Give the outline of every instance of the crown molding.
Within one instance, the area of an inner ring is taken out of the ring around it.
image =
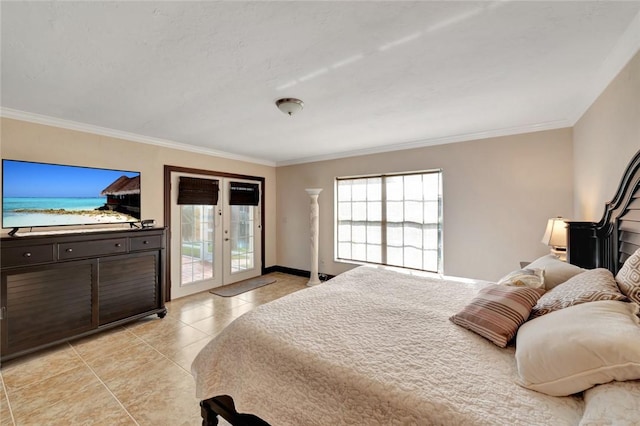
[[[563,120],[471,133],[428,139],[424,139],[370,148],[335,153],[274,162],[269,160],[248,157],[153,137],[146,136],[58,118],[23,111],[9,108],[0,108],[0,116],[2,117],[62,128],[158,146],[214,156],[228,159],[275,167],[330,160],[425,147],[505,136],[570,127],[574,124],[568,120]]]
[[[2,117],[78,131],[104,136],[174,149],[213,156],[228,159],[263,165],[275,167],[276,163],[273,161],[245,156],[230,153],[163,139],[146,136],[88,124],[43,115],[2,107],[0,110],[0,116]]]
[[[412,149],[440,145],[478,140],[506,136],[572,127],[572,123],[568,120],[559,120],[542,123],[520,126],[456,135],[438,138],[426,139],[357,150],[340,152],[332,154],[313,156],[276,162],[277,167],[352,157]]]
[[[590,84],[587,87],[581,101],[577,106],[574,113],[571,117],[571,127],[576,124],[621,71],[640,50],[640,12],[638,12],[632,21],[606,58]]]

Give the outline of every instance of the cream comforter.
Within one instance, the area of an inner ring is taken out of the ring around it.
[[[447,318],[464,306],[482,285],[413,276],[371,267],[359,267],[317,287],[303,290],[260,307],[237,319],[203,349],[191,367],[196,381],[197,395],[201,400],[224,394],[233,396],[238,411],[256,414],[274,426],[293,425],[542,425],[578,425],[583,414],[583,400],[576,397],[551,397],[515,385],[516,369],[513,348],[501,349],[471,332],[452,324]]]

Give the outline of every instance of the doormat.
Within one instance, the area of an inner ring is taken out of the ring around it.
[[[217,288],[210,290],[210,293],[220,296],[225,297],[230,297],[238,295],[254,289],[256,289],[267,285],[276,282],[276,279],[271,277],[257,277],[253,278]]]

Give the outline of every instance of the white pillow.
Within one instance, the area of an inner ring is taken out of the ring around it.
[[[555,256],[551,254],[539,258],[526,266],[529,269],[534,269],[538,268],[544,270],[544,282],[546,290],[550,290],[560,284],[587,270],[560,260]]]
[[[584,413],[579,426],[602,426],[606,425],[627,426],[637,426],[639,421],[640,391],[640,381],[628,381],[624,382],[612,382],[607,384],[599,385],[585,391],[584,395],[585,407]]]
[[[536,288],[545,289],[544,280],[544,270],[536,268],[532,269],[526,268],[524,269],[517,270],[508,274],[500,279],[497,284],[500,285]]]
[[[547,314],[527,322],[518,329],[515,354],[519,377],[517,383],[524,387],[554,396],[566,396],[582,391],[596,385],[616,380],[620,381],[640,379],[640,320],[637,315],[639,308],[637,304],[618,301],[605,300],[576,305]]]

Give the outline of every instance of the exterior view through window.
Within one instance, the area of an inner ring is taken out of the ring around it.
[[[231,272],[234,273],[243,271],[254,268],[254,237],[253,233],[254,225],[254,206],[238,205],[231,206],[232,213],[231,220]]]
[[[336,227],[337,231],[336,246],[336,259],[341,260],[389,265],[436,272],[440,272],[442,267],[442,171],[432,171],[360,177],[336,178]]]
[[[181,233],[182,241],[181,246],[182,268],[182,283],[185,284],[213,278],[214,250],[213,252],[214,238],[214,226],[213,219],[214,215],[213,206],[209,205],[181,205]]]

